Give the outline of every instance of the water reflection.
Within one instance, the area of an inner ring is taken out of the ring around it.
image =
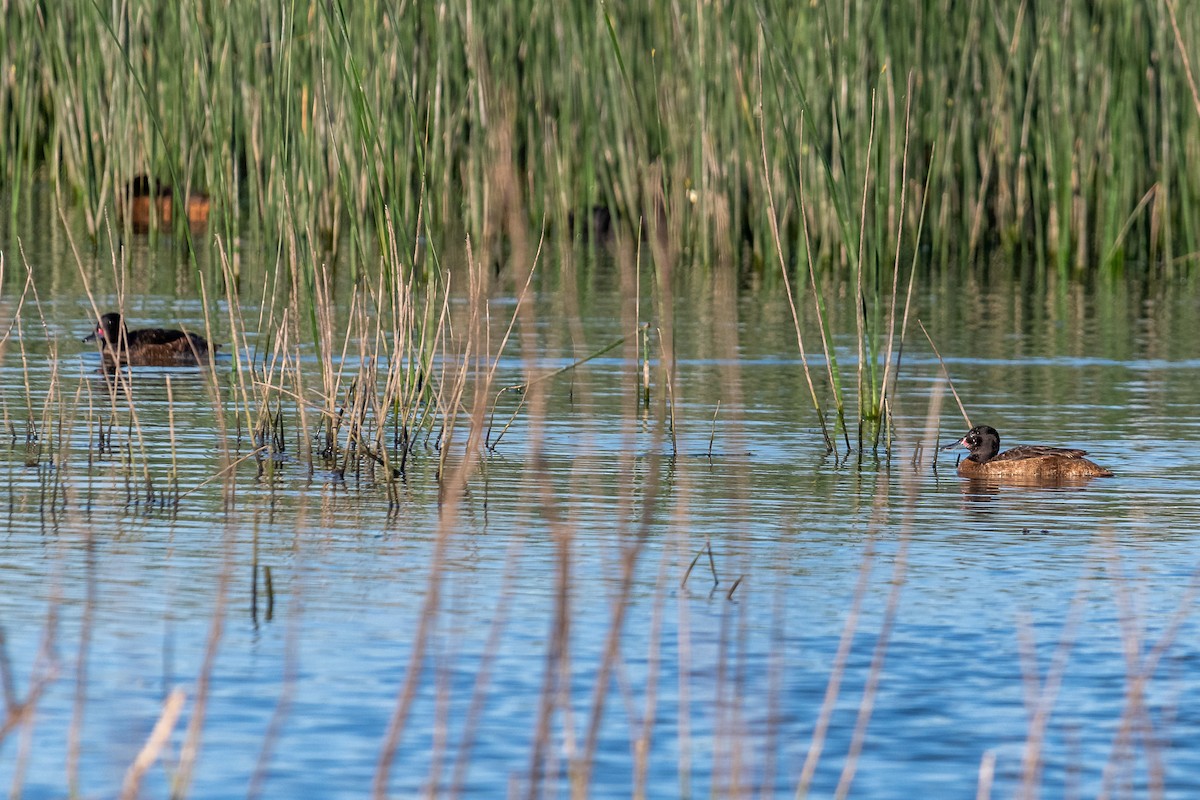
[[[987,753],[996,758],[996,795],[1015,793],[1022,780],[1033,703],[1054,703],[1040,749],[1045,792],[1099,793],[1114,772],[1145,788],[1134,759],[1153,756],[1176,796],[1194,794],[1197,720],[1182,699],[1200,687],[1187,667],[1200,656],[1192,614],[1200,425],[1187,422],[1200,377],[1185,342],[1196,341],[1195,288],[1045,286],[1047,294],[1015,292],[1006,284],[970,288],[983,311],[969,316],[929,288],[923,309],[970,413],[1032,441],[1089,442],[1117,478],[1055,485],[964,480],[923,430],[942,370],[935,356],[910,341],[894,398],[894,447],[851,457],[827,454],[806,388],[785,300],[768,290],[715,309],[698,290],[675,309],[676,383],[654,382],[649,405],[638,388],[639,353],[622,349],[541,386],[469,480],[450,485],[462,449],[444,448],[445,431],[425,431],[397,481],[383,470],[320,459],[321,420],[349,404],[309,395],[311,419],[288,405],[268,456],[258,457],[262,420],[247,416],[238,372],[264,368],[253,343],[207,369],[132,367],[110,388],[97,355],[75,343],[83,294],[66,271],[41,329],[7,345],[0,387],[7,428],[0,606],[5,665],[19,700],[37,700],[25,756],[15,734],[0,741],[0,780],[32,797],[61,795],[68,732],[79,718],[81,794],[113,795],[176,685],[186,690],[188,719],[203,696],[206,728],[195,780],[198,794],[241,794],[258,773],[268,796],[368,794],[390,729],[400,731],[390,776],[393,795],[451,788],[487,797],[510,786],[562,794],[590,747],[592,791],[622,797],[640,780],[650,795],[794,793],[827,702],[822,754],[812,773],[813,794],[831,794],[841,779],[869,691],[876,691],[853,787],[866,796],[970,796]],[[596,274],[579,318],[563,319],[552,287],[535,285],[534,323],[495,364],[503,386],[522,382],[528,365],[554,371],[624,335],[620,283]],[[137,317],[203,325],[202,305],[162,286],[164,270],[149,270]],[[165,794],[185,736],[180,725],[146,794]],[[310,387],[344,362],[306,351],[296,361]],[[840,368],[852,371],[857,354],[849,339],[837,339]],[[844,332],[854,309],[832,302],[829,317]],[[1134,722],[1154,729],[1140,740],[1121,739]],[[1157,653],[1156,661],[1131,668],[1127,653]],[[508,319],[497,312],[493,342],[501,340]]]

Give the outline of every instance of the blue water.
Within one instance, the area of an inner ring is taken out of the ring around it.
[[[974,422],[997,426],[1006,441],[1084,446],[1118,476],[1071,488],[973,487],[954,475],[954,456],[932,450],[966,430],[949,396],[926,435],[930,404],[943,391],[937,358],[911,338],[894,403],[898,435],[891,452],[826,456],[779,298],[748,300],[736,325],[677,313],[676,446],[656,420],[664,388],[656,370],[652,408],[642,409],[630,380],[637,367],[618,350],[548,384],[544,419],[527,408],[469,478],[461,506],[438,505],[437,450],[423,445],[393,489],[366,474],[310,470],[289,417],[289,453],[262,477],[250,459],[224,482],[207,375],[195,370],[137,370],[133,390],[142,436],[119,423],[114,438],[135,448],[134,464],[88,450],[108,402],[96,357],[76,342],[75,308],[64,303],[52,323],[56,370],[41,332],[25,334],[30,367],[6,350],[0,395],[19,438],[7,446],[0,557],[2,654],[18,700],[39,686],[35,709],[0,741],[0,783],[31,799],[65,796],[69,731],[79,722],[78,788],[83,797],[114,797],[174,687],[187,693],[186,710],[144,782],[144,796],[166,796],[176,776],[210,641],[216,641],[192,796],[243,796],[257,774],[262,797],[362,797],[371,794],[387,732],[409,679],[416,683],[389,771],[390,796],[526,794],[535,784],[544,794],[566,796],[599,713],[590,796],[762,796],[795,793],[844,636],[850,644],[810,792],[828,797],[842,779],[858,720],[868,725],[853,771],[852,794],[871,797],[974,797],[982,763],[994,757],[993,797],[1013,796],[1029,778],[1048,796],[1160,792],[1180,799],[1200,793],[1196,663],[1200,656],[1195,606],[1199,428],[1189,413],[1200,382],[1200,362],[1178,343],[1195,324],[1176,314],[1170,335],[1115,336],[1104,324],[1143,330],[1135,303],[1129,320],[1097,322],[1085,296],[1078,326],[1048,335],[1002,315],[967,327],[949,310],[940,320],[941,348]],[[616,295],[590,303],[583,345],[567,346],[549,294],[540,299],[538,364],[552,370],[622,334]],[[56,397],[53,455],[25,467],[26,378],[36,399]],[[142,320],[174,315],[198,328],[201,310],[150,295],[137,308]],[[149,463],[160,492],[173,465],[183,497],[179,504],[146,501],[139,469]],[[498,386],[521,380],[522,355],[517,342],[501,362]],[[234,362],[249,352],[227,355],[215,373],[228,409]],[[565,602],[567,641],[552,660],[556,614]],[[853,384],[854,347],[839,339],[839,365]],[[615,613],[624,605],[617,649],[606,655]],[[867,719],[861,714],[875,659],[877,686]],[[502,296],[495,305],[499,331],[512,304]],[[166,416],[168,375],[177,422]],[[541,720],[548,719],[544,747],[534,744]],[[1025,756],[1033,732],[1038,758]]]

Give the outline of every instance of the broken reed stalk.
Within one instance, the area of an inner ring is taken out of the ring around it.
[[[707,453],[707,457],[711,460],[713,453],[713,447],[715,439],[715,435],[716,425],[721,403],[718,399],[713,416],[709,443]]]
[[[532,386],[573,368],[575,364],[520,384],[503,388],[496,393],[489,417],[489,422],[483,437],[483,447],[493,451],[524,405],[525,401],[525,392]],[[531,283],[540,261],[545,240],[545,228],[543,227],[534,258],[518,296],[504,334],[495,353],[491,358],[486,377],[487,385],[493,386],[501,357],[507,348],[525,303]],[[491,438],[496,410],[501,396],[510,391],[521,392],[521,399],[509,420],[493,441]],[[577,362],[583,363],[595,357],[598,353]]]
[[[165,387],[167,399],[168,425],[168,439],[171,468],[168,491],[174,495],[173,505],[178,506],[180,497],[179,468],[177,454],[175,416],[173,389],[171,378],[168,374],[165,378]]]
[[[834,796],[843,799],[850,796],[852,783],[855,776],[881,681],[890,638],[898,617],[901,592],[907,580],[908,555],[913,533],[919,484],[912,474],[903,477],[906,484],[906,497],[904,513],[901,519],[897,551],[893,559],[893,568],[883,617],[876,640],[847,754]],[[881,528],[885,523],[886,513],[881,511],[872,521],[872,527]],[[880,481],[880,490],[877,499],[888,491],[888,484]],[[886,506],[886,502],[880,502],[877,507]]]
[[[801,798],[809,795],[816,770],[823,752],[834,709],[836,705],[851,653],[854,638],[857,633],[863,605],[871,583],[870,579],[876,556],[876,537],[870,534],[867,540],[851,602],[831,667],[824,696],[814,724],[808,748],[795,793],[796,797]]]
[[[1042,748],[1050,716],[1055,704],[1065,673],[1076,630],[1080,622],[1084,608],[1083,601],[1089,593],[1089,582],[1085,579],[1074,594],[1061,630],[1060,638],[1043,681],[1038,664],[1037,647],[1031,624],[1026,613],[1018,616],[1018,648],[1025,698],[1026,710],[1029,716],[1028,728],[1022,754],[1022,791],[1020,797],[1036,797],[1042,774]],[[1085,570],[1085,578],[1089,578],[1094,570]]]
[[[552,379],[577,368],[588,362],[605,354],[625,343],[626,337],[622,336],[618,338],[596,351],[567,365],[522,383],[504,387],[497,392],[493,402],[485,445],[490,450],[495,450],[501,439],[510,427],[523,407],[527,390],[533,386]],[[490,438],[497,407],[502,396],[510,392],[516,392],[522,395],[517,407],[493,441]]]
[[[719,581],[715,567],[715,562],[711,545],[711,540],[706,540],[705,545],[696,553],[685,573],[680,583],[680,588],[684,587],[693,569],[703,555],[707,554],[713,581],[714,588],[719,585]]]
[[[228,479],[236,468],[242,463],[269,451],[268,447],[260,446],[226,464],[215,473],[180,495],[181,499],[187,497],[216,480]]]
[[[665,351],[665,341],[662,336],[661,329],[657,329],[659,333],[658,340],[661,352],[661,367],[664,378],[670,437],[672,448],[672,457],[678,454],[674,383],[672,379],[673,361],[667,358]]]

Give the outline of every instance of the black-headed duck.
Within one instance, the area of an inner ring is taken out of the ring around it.
[[[943,450],[963,446],[971,452],[958,466],[958,475],[971,478],[1010,478],[1030,480],[1053,480],[1113,476],[1112,472],[1085,458],[1086,450],[1037,445],[1021,445],[1000,453],[1000,436],[994,428],[985,425],[974,427],[960,440],[944,446]]]
[[[138,366],[163,366],[195,364],[206,357],[211,350],[214,354],[221,345],[213,345],[198,335],[177,330],[168,330],[156,328],[132,330],[127,329],[119,313],[111,312],[103,315],[98,326],[92,334],[84,338],[84,342],[99,342],[102,356],[107,363],[117,363]]]

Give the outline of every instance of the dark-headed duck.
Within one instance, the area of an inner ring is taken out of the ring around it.
[[[161,366],[195,364],[206,357],[210,351],[215,353],[220,345],[210,345],[208,341],[198,335],[177,330],[151,329],[127,330],[119,313],[111,312],[103,315],[95,331],[82,341],[89,342],[98,341],[102,356],[107,363]]]
[[[1051,480],[1113,476],[1112,472],[1085,458],[1087,451],[1039,445],[1021,445],[1000,453],[1000,436],[994,428],[985,425],[974,427],[960,440],[944,446],[943,451],[960,446],[967,448],[971,453],[958,465],[958,475],[971,478],[1011,478],[1031,480]]]
[[[126,184],[119,207],[123,217],[128,219],[135,233],[145,233],[156,224],[170,228],[174,217],[175,193],[171,186],[159,182],[142,173]],[[199,233],[206,225],[210,208],[210,197],[202,192],[191,190],[183,200],[189,228],[195,233]]]

